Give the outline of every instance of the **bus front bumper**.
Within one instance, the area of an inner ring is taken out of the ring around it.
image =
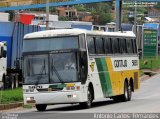
[[[63,91],[59,92],[55,92],[39,93],[24,93],[24,104],[57,104],[74,103],[83,102],[87,100],[88,99],[85,99],[83,95],[82,95],[80,91]]]

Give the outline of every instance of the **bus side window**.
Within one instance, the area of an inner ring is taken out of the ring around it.
[[[111,39],[109,38],[105,38],[104,41],[104,46],[105,54],[111,54],[112,52],[112,48],[111,45],[112,47],[111,43]]]
[[[104,54],[104,51],[103,48],[104,50],[103,46],[103,42],[102,38],[98,37],[95,39],[96,53],[97,54]]]
[[[127,53],[133,53],[132,40],[131,39],[127,39],[126,41],[127,45]]]
[[[127,53],[126,43],[126,39],[119,39],[119,43],[120,53]]]
[[[138,50],[137,48],[137,44],[136,39],[134,39],[134,43],[136,52],[135,51],[136,55]]]
[[[132,39],[133,50],[136,55],[137,52],[137,48],[136,43],[136,39]]]
[[[119,39],[117,38],[113,38],[111,39],[112,43],[112,49],[113,53],[117,53],[115,54],[120,53],[119,48]]]
[[[81,34],[80,36],[79,34],[79,42],[80,48],[85,49],[86,49],[85,36],[85,34]]]
[[[94,39],[93,37],[87,37],[87,41],[88,49],[89,54],[95,54],[95,50]]]

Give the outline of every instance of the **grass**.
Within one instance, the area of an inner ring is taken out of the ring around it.
[[[156,58],[148,58],[140,59],[140,69],[146,69],[155,70],[160,68],[160,57]]]
[[[6,104],[19,102],[23,102],[23,93],[22,88],[15,88],[17,89],[12,89],[4,90],[0,91],[0,104]]]
[[[30,109],[34,106],[30,105],[23,105],[23,108],[28,109]]]

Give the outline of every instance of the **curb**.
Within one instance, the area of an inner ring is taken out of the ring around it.
[[[21,101],[20,103],[16,103],[6,104],[0,104],[0,110],[6,110],[15,108],[20,107],[24,106],[23,105],[23,103]]]
[[[140,81],[142,82],[152,77],[153,76],[144,75],[140,77]]]

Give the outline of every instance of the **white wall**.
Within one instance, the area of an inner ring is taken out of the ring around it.
[[[7,22],[5,21],[9,21],[9,13],[6,13],[0,12],[0,21]]]

